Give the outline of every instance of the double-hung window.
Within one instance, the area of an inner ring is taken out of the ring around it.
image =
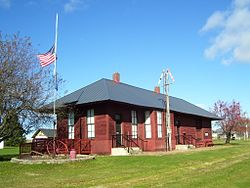
[[[74,139],[74,112],[69,112],[68,115],[68,138],[70,139]]]
[[[150,111],[146,111],[145,114],[145,137],[147,138],[151,138],[152,137],[151,126]]]
[[[88,138],[94,138],[95,136],[95,129],[94,118],[95,120],[94,115],[94,109],[91,109],[87,111],[87,126]]]
[[[138,131],[137,120],[137,115],[136,111],[131,111],[131,115],[132,121],[131,119],[132,123],[132,138],[137,138]]]
[[[162,112],[158,111],[157,112],[157,131],[158,135],[157,133],[158,137],[158,138],[162,138]]]

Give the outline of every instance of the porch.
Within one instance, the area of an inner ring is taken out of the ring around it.
[[[111,155],[126,155],[138,153],[144,151],[146,141],[142,139],[136,135],[130,135],[118,134],[114,134],[116,135],[112,135],[112,142]]]
[[[192,135],[188,135],[182,134],[184,135],[176,135],[175,137],[176,141],[176,145],[192,145],[196,147],[196,148],[201,147],[208,147],[213,146],[213,142],[212,139],[203,139],[203,140],[200,138],[196,138]]]

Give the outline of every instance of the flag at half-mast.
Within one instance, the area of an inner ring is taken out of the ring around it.
[[[40,62],[40,64],[43,68],[44,67],[56,61],[55,46],[54,44],[52,47],[47,53],[43,54],[38,54],[37,56]]]

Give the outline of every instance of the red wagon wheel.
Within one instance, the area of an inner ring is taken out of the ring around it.
[[[55,153],[56,155],[61,154],[68,154],[68,149],[67,145],[63,142],[59,140],[55,140]],[[54,153],[53,150],[53,140],[52,140],[48,142],[47,145],[47,151],[49,155],[52,155]]]

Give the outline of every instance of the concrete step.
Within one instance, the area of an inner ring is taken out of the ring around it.
[[[128,149],[122,148],[112,148],[111,151],[111,155],[114,156],[126,156],[130,155],[127,150]]]
[[[114,156],[125,156],[132,155],[141,154],[142,152],[142,150],[138,147],[130,147],[129,149],[127,148],[120,147],[122,148],[112,148],[111,151],[111,155]]]
[[[142,152],[142,150],[138,147],[132,147],[129,149],[129,153],[132,155],[141,154]]]
[[[186,150],[195,148],[195,146],[194,146],[190,144],[191,145],[176,145],[176,150]]]

